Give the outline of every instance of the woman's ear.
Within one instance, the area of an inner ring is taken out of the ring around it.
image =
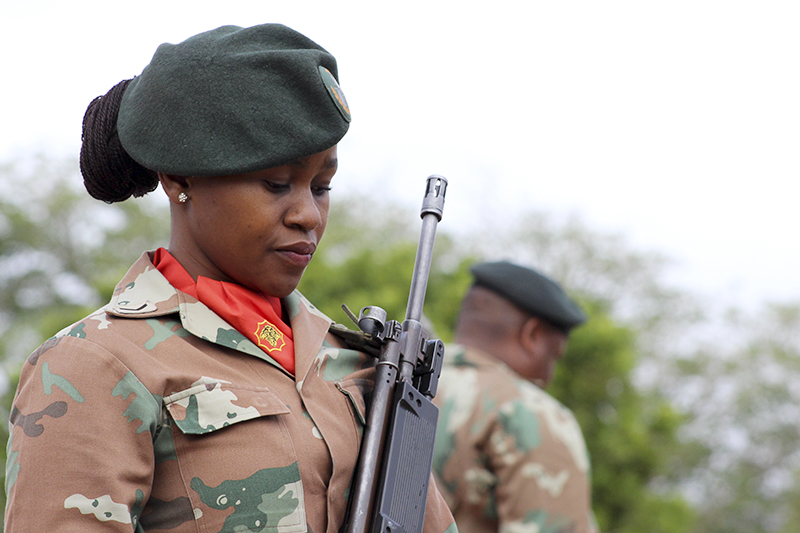
[[[163,189],[172,203],[184,203],[189,199],[188,190],[189,186],[185,177],[158,172],[158,178]]]

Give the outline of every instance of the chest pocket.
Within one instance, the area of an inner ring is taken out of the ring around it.
[[[303,533],[307,530],[303,488],[295,449],[284,419],[291,409],[276,394],[265,388],[241,388],[224,381],[209,381],[163,398],[164,404],[171,418],[176,456],[185,483],[184,490],[191,504],[195,521],[204,525],[201,529],[212,531],[257,531],[267,533]]]
[[[226,382],[217,381],[198,385],[164,398],[164,404],[181,432],[185,434],[198,435],[208,433],[236,423],[264,416],[288,414],[290,409],[273,393],[266,389],[244,389],[233,386]]]

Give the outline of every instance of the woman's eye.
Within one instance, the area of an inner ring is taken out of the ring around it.
[[[289,184],[269,181],[264,181],[265,187],[272,192],[283,192],[289,190],[290,186]]]
[[[312,190],[314,194],[318,196],[322,196],[330,192],[332,187],[328,186],[319,186],[317,187],[312,187]]]

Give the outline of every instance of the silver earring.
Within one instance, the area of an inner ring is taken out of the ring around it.
[[[181,192],[178,196],[178,200],[180,203],[184,203],[188,200],[188,196],[185,192]]]

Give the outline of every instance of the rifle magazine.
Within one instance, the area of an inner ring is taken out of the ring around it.
[[[435,432],[438,418],[438,408],[426,397],[407,382],[400,382],[396,388],[393,403],[389,434],[402,437],[389,441],[384,456],[382,483],[378,488],[377,505],[372,531],[376,533],[422,533],[432,461]]]

